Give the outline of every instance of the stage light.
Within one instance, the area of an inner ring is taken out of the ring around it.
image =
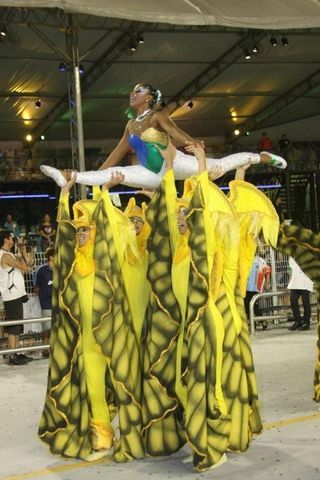
[[[40,138],[42,141],[45,140],[45,135],[42,134],[40,137]]]
[[[63,62],[62,61],[59,65],[59,70],[61,73],[65,73],[67,70],[67,65]]]
[[[145,44],[144,43],[144,39],[143,35],[139,34],[137,36],[137,41],[139,45]]]
[[[286,37],[282,37],[281,41],[282,45],[282,46],[287,47],[288,45],[288,39]]]
[[[252,53],[256,53],[255,54],[259,52],[259,50],[257,44],[255,44],[252,49]]]
[[[187,105],[187,108],[191,110],[192,109],[194,105],[192,101],[189,101]]]
[[[25,137],[25,140],[28,142],[32,142],[33,138],[31,134],[27,134]]]
[[[249,136],[250,135],[250,131],[246,131],[246,136]]]
[[[3,24],[2,24],[0,28],[0,35],[4,37],[6,37],[8,33],[7,27]]]
[[[81,63],[79,66],[79,74],[82,75],[85,73],[85,69],[83,65]]]
[[[129,41],[129,48],[130,52],[134,53],[137,50],[138,44],[137,40],[135,38],[131,38]]]
[[[270,42],[273,47],[276,47],[278,43],[276,38],[273,36],[270,38]]]
[[[244,58],[247,60],[251,59],[251,56],[248,50],[247,51],[246,49]]]
[[[240,135],[240,130],[239,129],[235,129],[234,131],[234,135],[236,135],[236,136]]]
[[[35,106],[38,110],[42,105],[42,103],[40,99],[39,99],[35,102]]]

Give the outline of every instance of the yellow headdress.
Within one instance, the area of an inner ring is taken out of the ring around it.
[[[94,243],[96,228],[94,223],[92,220],[92,215],[98,203],[96,200],[80,200],[73,205],[73,212],[74,216],[73,223],[75,228],[86,227],[90,227],[90,236],[88,242],[82,247],[78,246],[76,252],[75,263],[75,267],[78,273],[82,276],[88,275],[90,273],[94,270],[94,262],[93,257]]]
[[[179,211],[181,207],[189,208],[190,202],[197,184],[197,180],[195,176],[188,178],[184,181],[184,189],[182,197],[178,198],[177,199],[177,210]]]
[[[146,254],[147,240],[150,234],[151,228],[147,222],[145,213],[147,208],[147,205],[144,201],[140,207],[137,205],[134,197],[131,197],[124,212],[129,219],[133,217],[137,217],[142,219],[143,223],[143,227],[139,235],[135,236],[135,242],[130,242],[127,246],[127,258],[130,264],[132,265],[136,263],[136,261],[141,260],[144,255]]]
[[[141,218],[145,224],[146,222],[145,212],[147,208],[147,206],[145,202],[143,202],[140,208],[138,205],[136,205],[135,197],[131,197],[124,212],[127,216],[128,218],[137,217]]]
[[[98,203],[97,201],[93,200],[80,200],[73,205],[73,211],[74,217],[73,222],[76,228],[83,226],[94,226],[94,223],[92,221],[92,215]]]

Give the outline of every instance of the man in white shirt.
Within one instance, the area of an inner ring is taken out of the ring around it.
[[[313,290],[313,283],[307,275],[306,276],[291,256],[289,259],[289,266],[291,269],[291,278],[288,285],[288,289],[290,290],[290,302],[293,313],[294,323],[289,328],[289,330],[309,330],[310,328],[311,311],[310,298],[310,294]],[[301,296],[304,313],[302,318],[298,301]]]
[[[10,252],[14,244],[13,235],[11,231],[2,231],[0,234],[0,293],[2,296],[4,307],[6,320],[21,320],[23,317],[23,304],[27,299],[23,274],[29,271],[30,267],[28,263],[29,258],[26,254],[25,245],[20,245],[19,249],[22,259],[18,258]],[[10,349],[18,348],[19,344],[19,336],[23,331],[23,325],[18,323],[15,325],[4,327],[4,331],[8,334],[8,341]],[[30,359],[23,354],[14,354],[9,357],[9,365],[21,365],[27,363]]]

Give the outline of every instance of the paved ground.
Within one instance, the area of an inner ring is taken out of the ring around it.
[[[217,469],[201,474],[193,472],[191,463],[184,463],[189,454],[187,447],[172,457],[155,460],[151,459],[118,465],[104,459],[92,465],[81,461],[67,460],[51,455],[44,444],[38,440],[36,433],[45,393],[47,369],[47,361],[39,358],[25,366],[18,367],[6,365],[4,361],[0,360],[0,375],[1,383],[0,400],[1,404],[0,417],[1,425],[0,448],[0,480],[24,480],[28,479],[49,480],[82,480],[108,478],[117,480],[137,480],[152,479],[157,480],[187,478],[196,480],[204,477],[217,480],[320,480],[320,405],[312,402],[312,392],[313,372],[316,354],[316,331],[314,326],[309,332],[289,332],[283,329],[257,332],[253,347],[263,409],[264,433],[255,439],[247,452],[240,454],[228,453],[228,462]]]

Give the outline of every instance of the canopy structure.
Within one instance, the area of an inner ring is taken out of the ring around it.
[[[55,8],[62,9],[67,12],[147,22],[156,22],[184,25],[215,25],[245,28],[271,29],[300,28],[312,28],[320,26],[320,5],[318,0],[269,0],[265,2],[249,0],[164,0],[160,2],[156,0],[91,0],[40,0],[0,0],[0,6]]]
[[[76,32],[81,65],[85,72],[81,78],[82,106],[85,144],[119,138],[131,113],[128,108],[128,96],[131,89],[138,82],[145,81],[160,89],[168,110],[180,127],[196,137],[232,137],[234,129],[259,135],[265,130],[274,137],[286,132],[293,140],[319,140],[320,94],[319,43],[320,29],[320,2],[308,0],[288,0],[263,2],[235,0],[214,1],[150,0],[133,0],[51,1],[0,1],[0,27],[7,30],[7,36],[0,36],[0,143],[21,140],[30,132],[38,140],[43,133],[48,141],[66,141],[70,140],[68,87],[67,74],[59,71],[60,64],[65,61],[66,43],[70,32]]]

